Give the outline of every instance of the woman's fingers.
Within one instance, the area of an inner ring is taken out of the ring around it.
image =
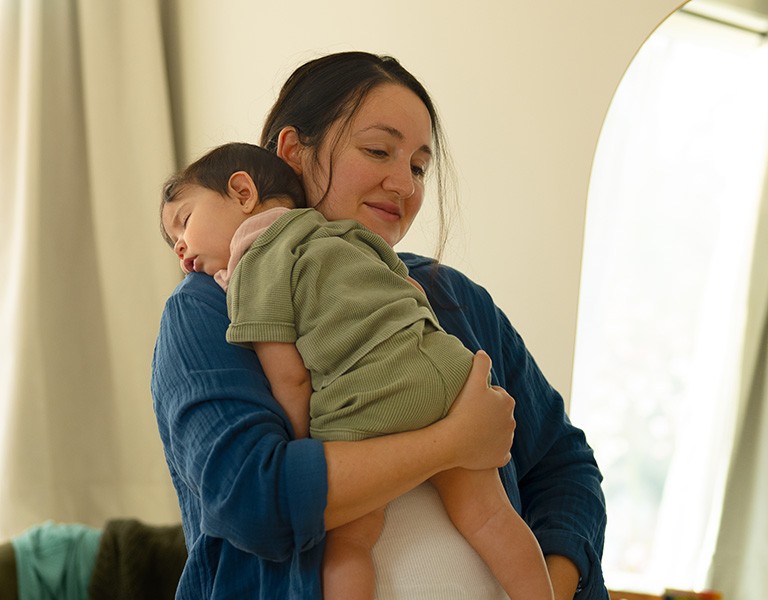
[[[457,466],[472,469],[483,469],[502,466],[510,460],[510,452],[516,423],[514,419],[514,399],[502,388],[497,386],[489,387],[488,382],[492,359],[484,352],[480,350],[474,357],[471,371],[446,420],[456,427],[454,431],[457,455]]]

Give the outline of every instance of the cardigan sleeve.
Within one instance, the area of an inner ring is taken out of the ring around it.
[[[207,276],[191,273],[168,300],[162,318],[153,362],[152,389],[156,414],[168,464],[184,510],[184,501],[199,506],[202,533],[226,540],[239,549],[270,560],[283,560],[320,542],[324,535],[324,513],[327,495],[327,469],[321,442],[312,439],[292,440],[286,416],[271,396],[266,379],[253,352],[227,343],[224,335],[228,324],[224,292]]]
[[[602,477],[584,433],[569,421],[560,394],[549,385],[519,335],[499,310],[505,387],[516,400],[517,427],[512,452],[517,474],[523,517],[536,536],[545,555],[558,554],[570,558],[577,566],[581,577],[579,598],[599,600],[607,598],[601,565],[606,519],[606,507],[601,485]]]

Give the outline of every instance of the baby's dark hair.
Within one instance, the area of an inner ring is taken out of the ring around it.
[[[163,187],[160,209],[161,217],[161,232],[166,242],[173,247],[172,241],[162,225],[162,212],[165,205],[175,201],[179,195],[187,186],[196,185],[212,190],[226,196],[231,175],[238,171],[244,171],[252,178],[259,195],[259,203],[278,197],[289,197],[294,203],[296,208],[307,207],[302,183],[291,167],[276,155],[256,145],[238,142],[231,142],[215,148],[167,180]]]

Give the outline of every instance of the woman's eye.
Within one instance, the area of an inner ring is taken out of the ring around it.
[[[426,175],[426,168],[420,165],[412,165],[411,169],[413,174],[417,177],[422,178]]]
[[[385,150],[374,148],[366,148],[366,152],[370,155],[377,158],[386,158],[388,155],[387,151]]]
[[[188,214],[182,218],[182,226],[185,227],[186,227],[187,223],[188,219],[189,221],[190,215]]]

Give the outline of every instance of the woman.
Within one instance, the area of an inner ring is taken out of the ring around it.
[[[320,598],[319,573],[324,531],[349,522],[406,494],[409,503],[390,513],[380,544],[386,548],[376,565],[377,577],[387,582],[400,576],[387,567],[412,544],[387,535],[405,528],[426,548],[425,564],[406,565],[416,576],[420,597],[440,597],[457,582],[445,582],[428,567],[433,554],[464,552],[444,545],[457,543],[420,528],[415,516],[443,509],[420,485],[434,474],[456,466],[473,469],[504,465],[501,476],[512,504],[520,511],[542,545],[557,599],[573,597],[581,581],[581,598],[607,598],[600,567],[605,515],[599,472],[581,432],[569,425],[560,396],[547,384],[513,328],[484,291],[456,272],[415,255],[402,255],[413,277],[423,286],[444,328],[461,339],[470,350],[486,349],[493,361],[492,379],[517,400],[517,420],[523,424],[512,447],[513,462],[507,462],[513,428],[511,397],[497,388],[486,388],[487,357],[478,354],[469,380],[447,418],[421,430],[356,442],[291,441],[286,418],[271,397],[255,355],[223,341],[227,324],[225,296],[209,276],[192,273],[168,299],[153,363],[153,393],[160,432],[179,499],[190,557],[179,587],[179,597]],[[261,143],[284,159],[301,176],[309,203],[330,219],[353,218],[383,237],[392,247],[403,238],[422,205],[425,171],[440,167],[443,146],[436,112],[424,88],[394,60],[363,53],[340,53],[302,65],[286,82],[265,124]]]

